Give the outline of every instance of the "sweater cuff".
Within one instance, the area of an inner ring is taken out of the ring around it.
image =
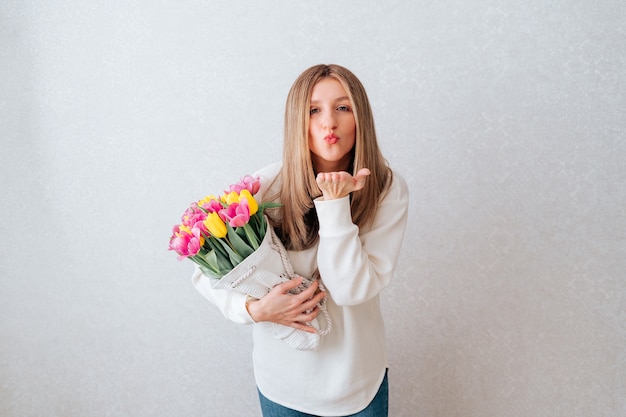
[[[233,291],[230,296],[230,319],[236,323],[245,324],[251,324],[255,323],[255,322],[250,315],[246,307],[247,298],[248,296],[244,294],[235,292]]]
[[[330,200],[315,199],[314,202],[319,222],[319,232],[320,236],[335,236],[345,234],[348,230],[354,226],[352,219],[349,195],[343,198]]]

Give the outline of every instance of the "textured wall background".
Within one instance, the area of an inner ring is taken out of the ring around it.
[[[410,224],[397,277],[383,297],[389,340],[392,416],[552,416],[626,416],[626,4],[622,1],[393,1],[299,2],[135,1],[3,1],[0,5],[0,164],[2,198],[0,202],[0,406],[1,416],[250,416],[259,414],[250,361],[250,328],[229,324],[190,286],[191,263],[180,263],[166,249],[171,227],[189,202],[239,179],[243,175],[280,158],[283,104],[289,87],[300,71],[316,63],[338,63],[353,69],[369,91],[384,152],[394,168],[408,179],[412,195]]]

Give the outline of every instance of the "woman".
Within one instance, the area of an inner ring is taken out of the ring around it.
[[[320,291],[317,281],[301,294],[293,295],[287,292],[301,283],[299,278],[279,285],[259,300],[225,290],[216,290],[205,284],[200,270],[194,274],[194,282],[199,291],[216,304],[227,318],[239,323],[272,322],[311,332],[317,331],[309,324],[319,313],[317,306],[324,298],[333,326],[317,350],[303,351],[293,349],[274,337],[261,326],[254,327],[254,367],[263,416],[386,416],[388,405],[384,328],[378,296],[392,278],[406,226],[408,205],[408,189],[403,179],[390,170],[378,147],[372,113],[365,90],[360,82],[348,69],[335,65],[319,65],[308,69],[297,78],[288,95],[285,116],[283,164],[274,164],[258,172],[262,185],[256,199],[283,203],[281,207],[268,215],[276,233],[287,248],[290,261],[298,274],[309,277],[319,276],[327,291]]]

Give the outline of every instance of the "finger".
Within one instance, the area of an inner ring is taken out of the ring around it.
[[[311,310],[304,313],[299,317],[297,321],[301,323],[308,323],[315,319],[318,315],[319,315],[320,311],[319,307],[316,307],[312,309]]]
[[[292,322],[290,326],[300,330],[302,330],[309,333],[317,333],[317,330],[313,327],[309,325],[304,324],[300,322]]]
[[[319,184],[321,184],[332,181],[331,180],[330,173],[329,173],[322,172],[318,173],[316,177],[316,182]]]
[[[363,179],[367,178],[371,173],[371,171],[367,168],[362,168],[357,172],[356,177],[358,179],[362,178]]]
[[[367,177],[371,174],[370,170],[366,168],[361,168],[357,173],[355,177],[355,190],[359,190],[363,188],[365,184]]]
[[[326,295],[323,291],[314,297],[302,304],[301,304],[300,308],[304,311],[311,311],[315,309],[318,309],[318,305],[322,302]]]
[[[334,183],[338,183],[344,181],[345,178],[347,173],[342,171],[343,172],[335,172],[331,173],[331,181]]]
[[[283,323],[284,326],[292,327],[296,329],[304,331],[308,333],[317,333],[317,329],[314,327],[301,321],[293,321],[289,323]]]
[[[297,277],[285,282],[277,285],[275,288],[277,288],[279,292],[285,293],[297,287],[302,283],[303,279],[302,277]]]
[[[321,291],[316,288],[314,293],[308,293],[310,287],[305,294],[305,292],[299,294],[298,297],[300,297],[301,302],[299,308],[304,311],[312,308],[323,301],[327,294],[325,291]]]
[[[314,281],[309,285],[310,286],[303,291],[302,290],[301,297],[303,301],[313,297],[319,286],[319,283],[316,281]]]
[[[326,298],[327,294],[325,291],[321,291],[312,298],[308,302],[312,303],[316,306],[320,303]]]
[[[318,303],[322,302],[327,296],[327,292],[325,291],[321,291],[313,297],[312,301],[316,301]]]
[[[317,184],[324,183],[334,183],[345,182],[350,180],[351,176],[350,174],[344,171],[340,171],[336,172],[321,172],[317,174],[316,178]]]

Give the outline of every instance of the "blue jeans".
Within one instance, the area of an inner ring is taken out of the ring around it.
[[[376,395],[369,405],[363,410],[357,413],[345,417],[388,417],[388,383],[387,372]],[[275,403],[263,396],[259,391],[259,395],[262,413],[263,417],[322,417],[296,411]]]

